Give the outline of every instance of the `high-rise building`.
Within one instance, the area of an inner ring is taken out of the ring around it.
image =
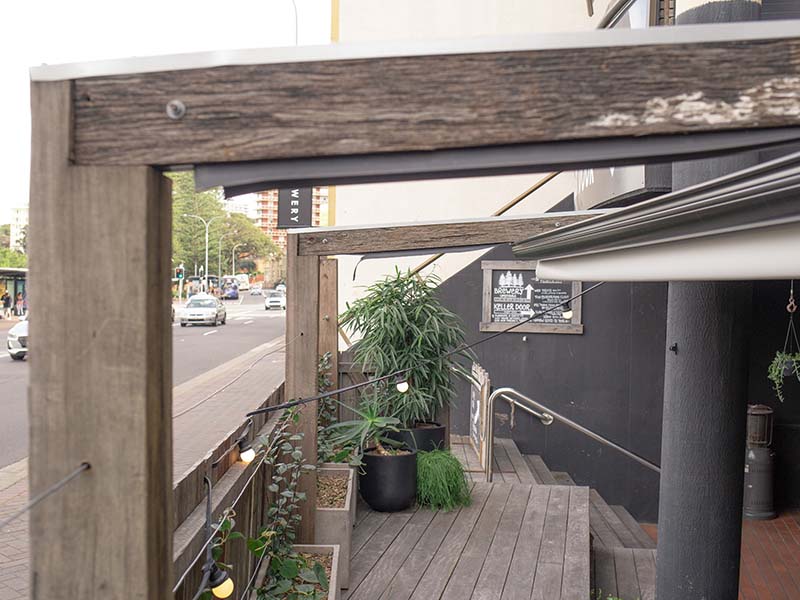
[[[278,229],[278,189],[264,191],[258,194],[257,206],[258,210],[256,223],[273,241],[281,250],[286,251],[286,229]],[[321,223],[321,214],[327,214],[328,200],[328,187],[314,187],[312,195],[312,226],[327,225],[327,217],[325,223]]]
[[[9,245],[10,249],[22,252],[24,249],[22,244],[24,236],[24,231],[28,224],[29,214],[28,206],[11,208],[10,236]]]

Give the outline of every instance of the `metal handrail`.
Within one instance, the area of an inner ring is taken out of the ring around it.
[[[545,425],[550,425],[557,420],[632,459],[655,472],[660,473],[660,466],[617,444],[589,429],[563,416],[540,403],[509,387],[495,389],[488,398],[487,447],[487,459],[485,469],[487,482],[491,482],[493,476],[492,467],[494,448],[494,402],[499,396],[511,405],[516,406],[537,418]]]

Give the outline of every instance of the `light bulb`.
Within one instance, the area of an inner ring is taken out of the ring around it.
[[[256,451],[252,448],[248,448],[240,453],[240,459],[245,463],[249,463],[253,461],[256,455]]]
[[[396,387],[397,391],[401,393],[406,393],[409,389],[409,385],[408,381],[404,380],[397,382]]]
[[[572,309],[568,307],[564,309],[562,313],[562,317],[567,320],[568,320],[572,319],[573,315],[573,313]]]
[[[211,589],[213,595],[217,598],[227,598],[233,594],[234,588],[234,583],[231,577],[227,577],[222,583]]]

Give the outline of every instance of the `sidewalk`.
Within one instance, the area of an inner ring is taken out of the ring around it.
[[[285,363],[283,347],[284,338],[280,337],[259,346],[173,389],[173,414],[186,413],[173,419],[173,481],[177,482],[198,462],[208,450],[242,422],[247,411],[258,406],[266,395],[284,379]],[[28,598],[29,577],[28,516],[26,513],[0,533],[0,600],[24,600]],[[25,458],[0,470],[0,521],[23,505],[28,499],[27,473],[29,460]]]

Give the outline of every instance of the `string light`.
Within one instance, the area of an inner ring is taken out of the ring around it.
[[[573,311],[570,303],[568,303],[563,307],[562,316],[565,320],[571,320],[573,317]]]
[[[213,595],[217,598],[226,599],[233,594],[234,588],[234,584],[233,579],[229,576],[227,572],[212,564],[209,580],[209,586]]]
[[[401,378],[397,381],[396,386],[397,392],[404,393],[408,392],[410,385],[409,387],[409,383],[405,378]]]
[[[251,463],[256,457],[256,453],[250,442],[246,440],[241,440],[238,445],[239,446],[240,460],[247,464]]]

